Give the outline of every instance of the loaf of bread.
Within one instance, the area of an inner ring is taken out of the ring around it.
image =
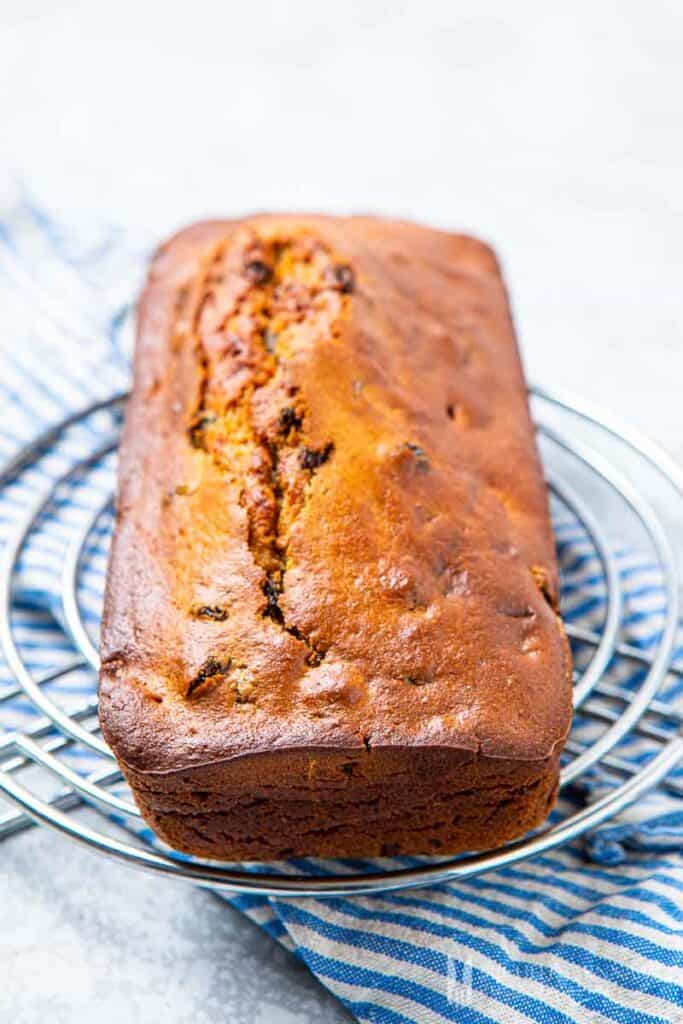
[[[266,215],[191,226],[162,247],[154,258],[140,306],[134,381],[120,454],[120,487],[103,622],[100,710],[102,728],[147,822],[174,848],[213,859],[268,860],[303,855],[358,856],[453,852],[494,847],[542,823],[556,796],[559,756],[571,719],[571,662],[558,611],[558,580],[547,502],[506,293],[494,252],[473,238],[380,219]]]

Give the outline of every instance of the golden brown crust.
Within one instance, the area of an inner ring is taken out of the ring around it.
[[[567,646],[556,612],[558,583],[546,499],[504,285],[493,251],[474,239],[380,219],[268,216],[194,225],[163,246],[153,263],[140,310],[134,386],[121,452],[118,516],[108,580],[102,643],[101,724],[149,820],[177,846],[210,856],[273,856],[292,844],[260,827],[263,814],[297,817],[306,853],[378,853],[391,832],[402,851],[492,846],[542,820],[557,780],[557,756],[570,722],[570,670]],[[444,771],[456,808],[447,821],[424,810],[437,800]],[[251,823],[261,841],[250,842],[245,805],[260,782],[269,791]],[[483,826],[486,783],[493,772],[501,810]],[[377,798],[380,810],[362,830],[358,815]],[[332,783],[340,778],[349,804],[341,812]],[[195,794],[207,791],[219,801],[209,814]],[[422,795],[411,811],[407,782]],[[313,823],[327,816],[326,841]],[[179,794],[187,785],[195,796],[183,804]],[[208,770],[209,790],[197,780]],[[347,775],[349,760],[363,767]]]

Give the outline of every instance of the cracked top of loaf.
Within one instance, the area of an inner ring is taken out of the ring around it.
[[[134,381],[121,450],[117,521],[108,578],[102,641],[101,714],[104,732],[120,760],[143,771],[166,772],[261,751],[316,748],[433,747],[519,760],[546,759],[564,739],[571,715],[568,649],[557,614],[558,584],[548,508],[506,294],[494,252],[476,239],[380,219],[265,215],[196,225],[175,236],[154,258],[140,307]]]

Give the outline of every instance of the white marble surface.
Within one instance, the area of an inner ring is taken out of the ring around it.
[[[0,1021],[5,1024],[244,1024],[341,1024],[351,1019],[301,964],[246,919],[211,894],[114,865],[53,835],[34,829],[0,845]]]
[[[649,431],[682,460],[683,273],[683,6],[675,0],[558,3],[528,2],[316,3],[144,3],[121,0],[115,3],[0,2],[0,157],[2,169],[20,173],[43,201],[66,217],[92,214],[162,234],[192,217],[265,208],[293,208],[394,213],[479,232],[498,245],[506,264],[527,367],[533,379],[590,396]],[[313,1022],[345,1019],[323,992],[267,940],[210,896],[106,865],[90,855],[34,830],[0,846],[0,965],[0,1022],[102,1022]]]

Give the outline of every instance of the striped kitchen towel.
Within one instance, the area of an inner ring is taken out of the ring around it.
[[[605,1022],[667,1024],[683,1021],[683,768],[656,791],[579,842],[509,868],[457,883],[375,896],[321,900],[269,900],[251,896],[229,897],[231,902],[305,962],[359,1020],[395,1024],[454,1021],[470,1024]],[[124,236],[116,225],[69,232],[23,196],[0,216],[0,390],[4,412],[0,426],[0,459],[5,462],[27,441],[72,410],[128,387],[130,348],[129,304],[141,281],[148,245]],[[55,497],[55,507],[39,522],[19,566],[15,628],[26,661],[37,674],[62,663],[74,652],[62,628],[58,591],[65,544],[113,485],[113,456],[103,459],[96,471]],[[605,605],[605,583],[596,553],[581,525],[559,506],[553,510],[563,584],[563,609],[568,620],[588,628],[599,626]],[[636,551],[616,550],[625,597],[622,638],[647,653],[663,628],[664,594],[658,568]],[[112,428],[111,416],[91,419],[0,494],[0,537],[6,538],[20,516],[53,475]],[[79,589],[87,626],[97,636],[109,524],[105,516],[88,544]],[[93,674],[82,670],[56,681],[52,694],[66,705],[94,691]],[[27,728],[36,711],[24,698],[0,702],[0,729]],[[683,635],[661,697],[672,709],[683,710]],[[595,770],[562,799],[579,805],[604,791],[614,780]],[[639,663],[621,658],[610,668],[610,680],[624,688],[636,688],[646,668]],[[619,746],[619,758],[645,764],[658,743],[633,735]],[[282,870],[350,871],[365,863],[298,861]],[[96,757],[76,745],[63,754],[72,768],[88,773]],[[158,842],[148,829],[129,821],[123,824],[152,845]],[[578,715],[574,735],[588,734],[592,724]],[[0,663],[0,692],[12,681],[6,666]],[[662,717],[660,730],[676,730],[675,722]],[[588,652],[578,646],[575,653],[579,665]]]

